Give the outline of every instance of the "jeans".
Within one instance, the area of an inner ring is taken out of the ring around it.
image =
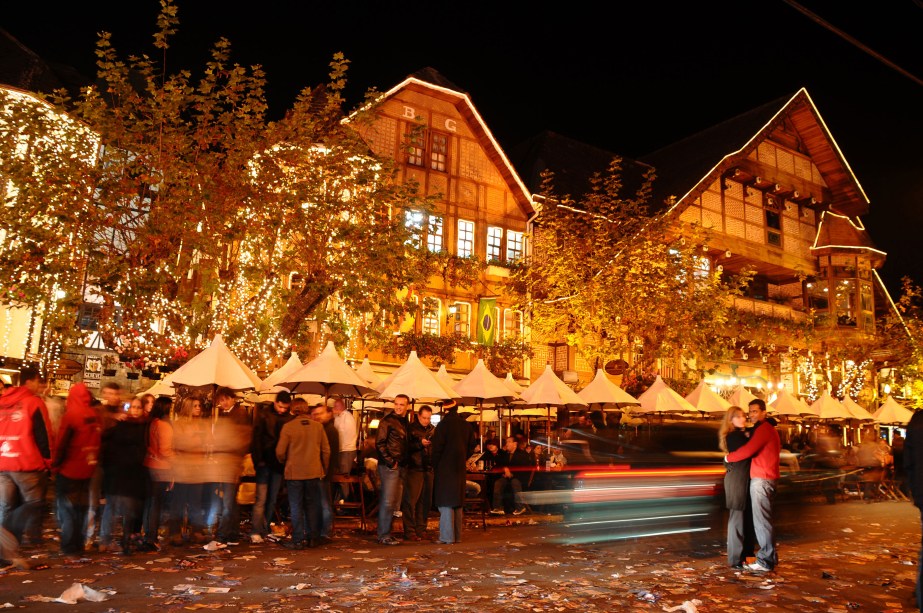
[[[439,528],[439,540],[444,543],[455,543],[461,541],[461,534],[463,522],[463,507],[438,507],[440,513]]]
[[[205,528],[205,515],[202,505],[202,493],[205,488],[203,483],[180,483],[176,482],[171,497],[168,526],[171,537],[181,536],[184,517],[188,516],[188,524],[191,533],[203,533]]]
[[[776,487],[775,480],[752,478],[750,482],[750,496],[753,509],[753,521],[756,538],[760,548],[757,557],[758,562],[771,569],[775,567],[778,562],[774,544],[774,538],[772,522],[772,501]]]
[[[237,502],[238,483],[219,483],[215,484],[218,492],[218,523],[217,534],[218,540],[226,541],[239,539],[239,508]]]
[[[381,483],[377,534],[379,539],[391,536],[393,515],[394,511],[398,508],[403,483],[406,477],[406,468],[402,467],[390,468],[381,460],[378,465],[378,470]]]
[[[432,504],[433,471],[408,470],[405,485],[402,504],[402,515],[405,538],[414,535],[423,537],[426,531],[429,512]]]
[[[86,526],[89,507],[89,497],[90,479],[72,479],[59,474],[55,477],[56,501],[56,515],[60,530],[60,551],[65,554],[80,554],[84,552],[86,541]]]
[[[309,479],[305,480],[286,480],[292,524],[292,539],[295,544],[303,543],[317,538],[320,524],[320,517],[321,479]]]
[[[508,486],[512,491],[514,495],[514,501],[517,509],[521,508],[523,504],[521,500],[521,496],[522,486],[520,480],[515,476],[511,478],[502,477],[497,479],[494,484],[493,493],[493,509],[504,509],[503,495]]]
[[[97,533],[96,525],[99,519],[98,514],[102,492],[102,467],[98,465],[90,481],[89,502],[86,531],[88,542],[92,540]]]
[[[143,522],[144,540],[146,543],[155,544],[158,542],[158,531],[161,524],[161,518],[170,487],[171,483],[166,481],[162,481],[154,480],[155,476],[152,471],[151,476],[149,495],[145,502]]]
[[[100,545],[109,545],[112,540],[113,527],[116,517],[122,516],[122,538],[121,545],[123,550],[128,550],[133,524],[140,508],[141,500],[128,496],[107,494],[106,503],[100,528]]]
[[[331,484],[327,479],[322,479],[320,485],[320,525],[319,536],[322,538],[329,538],[332,532],[333,514]]]
[[[283,479],[283,475],[266,466],[256,467],[256,488],[251,520],[251,535],[266,536],[269,532],[267,518],[271,518],[273,513],[278,495]]]
[[[23,534],[26,529],[32,522],[40,521],[40,515],[44,502],[43,498],[46,488],[48,474],[43,471],[9,471],[0,473],[0,514],[3,518],[2,527],[8,531],[18,544],[22,542]]]

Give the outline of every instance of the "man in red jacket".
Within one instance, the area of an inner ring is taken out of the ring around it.
[[[7,389],[0,399],[0,515],[2,522],[0,529],[0,558],[23,568],[28,568],[28,562],[19,557],[19,545],[26,527],[41,510],[51,455],[52,443],[46,407],[37,393],[40,381],[39,370],[28,366],[21,371],[21,387]]]
[[[778,562],[775,548],[772,521],[772,500],[780,474],[780,438],[773,424],[768,421],[765,402],[760,399],[755,399],[748,404],[750,420],[755,424],[750,439],[745,445],[725,457],[726,461],[734,463],[751,457],[749,490],[752,504],[754,527],[759,547],[757,561],[746,566],[750,570],[764,572],[772,570]]]
[[[78,383],[70,388],[66,404],[66,410],[61,420],[58,442],[52,468],[55,474],[57,517],[61,533],[60,542],[61,552],[66,555],[79,555],[83,553],[87,538],[86,529],[90,492],[90,481],[98,465],[101,440],[102,422],[96,410],[91,407],[92,396],[83,383]]]

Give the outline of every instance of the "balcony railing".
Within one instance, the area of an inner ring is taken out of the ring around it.
[[[735,297],[733,301],[733,307],[738,310],[752,313],[762,316],[790,320],[796,322],[808,322],[810,318],[809,314],[802,311],[795,310],[791,307],[774,303],[748,298]]]

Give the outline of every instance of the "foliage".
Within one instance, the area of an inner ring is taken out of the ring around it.
[[[409,356],[411,351],[416,351],[418,357],[422,359],[427,358],[437,367],[443,364],[451,365],[455,362],[455,351],[470,351],[472,347],[472,342],[467,336],[456,333],[449,335],[437,335],[425,333],[406,332],[392,337],[392,341],[385,348],[386,353],[405,360]]]
[[[517,373],[521,371],[523,360],[533,358],[533,352],[531,346],[520,339],[504,339],[496,342],[491,346],[473,344],[473,349],[475,356],[483,360],[485,365],[490,372],[499,377],[505,376],[506,373],[511,372]]]
[[[896,312],[890,311],[887,317],[879,321],[877,338],[879,342],[879,349],[887,351],[888,357],[887,366],[897,369],[899,376],[893,382],[902,386],[912,405],[917,408],[923,407],[923,290],[908,277],[903,277],[901,295],[895,304]]]
[[[3,300],[39,306],[60,289],[71,312],[87,297],[103,306],[100,329],[111,346],[136,338],[164,359],[178,348],[198,347],[219,331],[244,360],[254,364],[316,339],[307,324],[314,320],[317,330],[338,329],[349,316],[370,315],[356,334],[374,335],[399,321],[410,305],[397,290],[425,282],[429,267],[426,252],[408,243],[410,235],[396,209],[428,210],[429,201],[417,197],[415,186],[399,182],[392,161],[372,158],[358,131],[375,113],[371,103],[345,121],[343,93],[348,62],[339,53],[332,58],[328,83],[303,90],[283,120],[268,121],[263,69],[234,64],[228,40],[217,41],[203,70],[165,72],[170,38],[179,25],[172,0],[163,0],[153,46],[165,56],[162,63],[145,56],[122,58],[104,32],[97,43],[98,85],[86,88],[75,101],[60,95],[54,100],[57,115],[74,117],[68,133],[59,135],[34,103],[3,100],[10,123],[0,134],[4,175],[17,188],[5,195],[4,205],[18,214],[2,216],[0,275],[13,281],[3,288]],[[55,325],[54,332],[64,341],[75,332],[72,321]],[[28,144],[28,155],[17,155],[23,141]],[[92,157],[101,142],[100,164]]]
[[[655,358],[679,356],[716,360],[734,347],[726,334],[731,300],[748,283],[748,273],[724,279],[718,271],[702,269],[702,246],[708,240],[701,228],[682,226],[682,234],[671,216],[652,212],[648,205],[654,174],[650,171],[636,193],[625,196],[621,179],[621,161],[616,157],[606,172],[593,178],[590,192],[576,200],[556,191],[553,175],[546,174],[542,189],[543,204],[535,223],[532,260],[512,273],[513,286],[519,294],[535,338],[562,339],[579,350],[589,363],[621,357],[640,347],[643,360],[634,366],[642,372],[652,371]]]

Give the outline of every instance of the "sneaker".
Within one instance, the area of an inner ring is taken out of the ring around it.
[[[526,509],[525,507],[520,507],[522,508],[515,509],[512,514],[517,516],[522,514],[525,513]]]
[[[394,511],[393,513],[393,517],[396,518],[400,518],[403,516],[402,511]]]
[[[490,512],[491,514],[500,516],[505,515],[505,511],[502,509],[491,509]]]
[[[402,543],[400,541],[390,536],[385,537],[378,539],[378,544],[392,546],[400,545]]]
[[[757,560],[756,562],[749,564],[745,565],[745,568],[751,571],[758,572],[770,572],[772,569],[764,565],[764,564]]]
[[[262,536],[258,534],[251,534],[250,536],[250,540],[252,544],[260,544],[264,543],[264,540]]]

